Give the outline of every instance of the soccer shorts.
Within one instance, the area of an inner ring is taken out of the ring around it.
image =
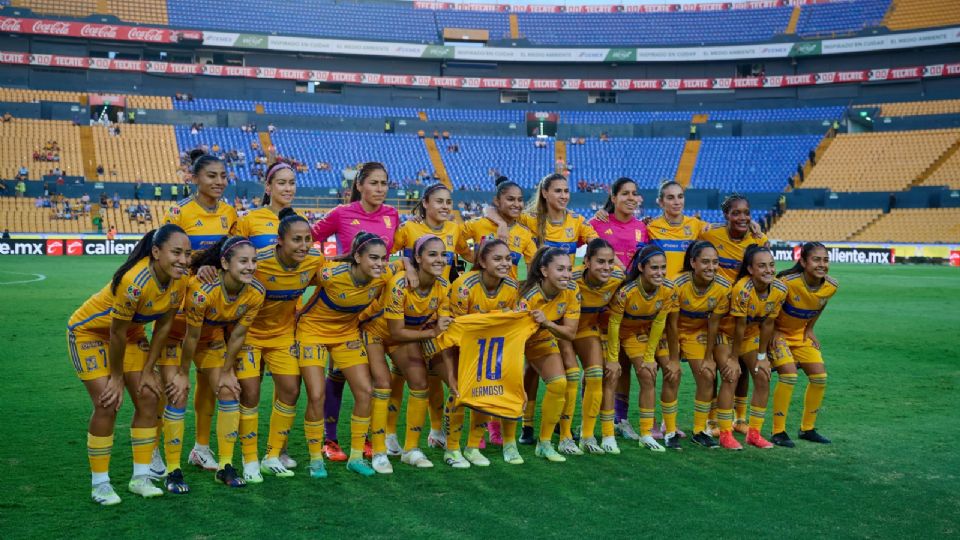
[[[257,358],[257,365],[261,367],[264,363],[271,374],[290,376],[297,376],[300,374],[299,365],[299,348],[298,343],[294,342],[286,345],[276,346],[262,346],[252,345],[252,352]]]
[[[248,345],[244,345],[236,358],[235,366],[235,370],[238,380],[256,378],[260,377],[261,371],[261,367],[262,355],[256,352],[252,346]]]
[[[108,354],[109,338],[100,335],[82,332],[75,333],[68,330],[66,335],[67,339],[68,350],[77,375],[82,380],[87,381],[109,376]],[[136,372],[142,370],[148,358],[150,345],[145,336],[128,338],[123,357],[123,372]]]
[[[601,333],[599,325],[594,324],[583,327],[578,327],[574,340],[584,339],[590,337],[601,337]]]
[[[645,360],[648,344],[648,336],[645,334],[636,334],[620,340],[621,346],[628,358],[633,359],[639,358]],[[657,347],[655,354],[656,357],[665,357],[668,353],[668,347],[665,339],[661,339]]]
[[[744,335],[739,354],[742,355],[754,352],[758,352],[759,346],[759,341],[760,337],[758,332],[756,333],[748,333]]]
[[[707,335],[707,331],[697,331],[697,332],[686,334],[681,333],[679,337],[679,342],[681,358],[685,360],[703,360],[706,353]]]
[[[368,364],[368,360],[366,351],[363,342],[357,339],[335,344],[323,344],[300,342],[300,358],[299,363],[300,367],[317,367],[326,368],[329,363],[337,370],[343,370],[355,366]]]
[[[226,348],[225,342],[221,340],[217,340],[209,342],[201,342],[197,345],[194,356],[194,363],[197,369],[210,369],[223,367],[225,358]]]
[[[526,357],[538,359],[546,357],[553,354],[559,355],[560,353],[558,342],[556,338],[551,336],[550,338],[532,339],[526,343],[524,351]]]
[[[791,363],[800,364],[823,364],[821,352],[810,340],[804,340],[801,342],[788,342],[784,337],[778,337],[774,341],[770,352],[771,364],[775,369]]]

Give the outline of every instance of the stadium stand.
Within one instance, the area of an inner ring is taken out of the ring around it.
[[[782,191],[787,185],[789,176],[796,172],[797,165],[806,161],[809,151],[816,147],[821,137],[816,135],[796,135],[792,136],[757,137],[712,137],[704,138],[693,174],[690,187],[719,189],[725,191]]]
[[[768,232],[768,236],[777,240],[794,241],[846,241],[873,222],[881,218],[882,214],[882,209],[852,209],[836,210],[814,209],[792,209],[785,212],[775,223]]]
[[[850,240],[861,242],[917,242],[928,243],[951,242],[960,242],[960,208],[936,208],[932,209],[894,209],[853,236]]]
[[[960,154],[955,145],[952,149],[952,153],[933,171],[924,179],[921,185],[932,186],[947,186],[953,189],[960,189]]]
[[[181,182],[176,173],[179,164],[177,140],[172,126],[158,125],[123,124],[118,126],[119,135],[114,135],[104,126],[92,126],[97,163],[103,166],[107,181],[134,181],[139,178],[150,182],[165,183]]]
[[[510,37],[509,15],[505,13],[492,13],[451,10],[438,10],[436,14],[436,23],[438,30],[442,33],[445,28],[476,29],[488,30],[490,40],[506,39]]]
[[[593,138],[582,145],[567,145],[567,164],[572,167],[570,173],[571,191],[583,191],[578,187],[580,183],[610,185],[617,177],[626,176],[635,180],[641,189],[655,189],[664,179],[673,178],[684,144],[683,138],[656,138],[636,139],[617,138],[602,142]]]
[[[948,99],[944,100],[919,101],[907,102],[885,103],[858,106],[855,108],[880,108],[880,116],[885,117],[896,117],[926,115],[932,115],[955,114],[960,113],[960,99]]]
[[[906,30],[924,28],[931,28],[943,26],[960,24],[960,3],[956,0],[893,0],[892,5],[884,21],[884,25],[893,30]]]
[[[173,100],[168,96],[126,95],[126,103],[128,108],[162,110],[173,110]]]
[[[143,24],[166,25],[171,22],[168,18],[166,0],[139,0],[135,1],[123,0],[14,0],[10,3],[15,7],[23,7],[28,8],[38,14],[71,17],[85,17],[95,14],[112,14],[124,21],[133,22]],[[191,24],[184,28],[194,28]],[[170,2],[175,5],[179,2]]]
[[[254,173],[256,149],[260,143],[257,133],[245,132],[237,128],[205,127],[193,133],[190,126],[176,126],[174,130],[177,146],[182,153],[205,145],[211,153],[219,154],[236,150],[240,159],[228,168],[235,174],[238,181],[255,181]],[[215,152],[214,148],[219,148],[219,152]]]
[[[44,101],[53,102],[66,102],[79,103],[82,94],[75,92],[13,88],[4,88],[0,87],[0,102],[21,103],[27,103]]]
[[[556,166],[555,161],[554,145],[552,140],[545,141],[545,147],[539,148],[535,146],[533,141],[527,138],[468,136],[452,136],[449,141],[441,141],[440,150],[447,168],[455,187],[459,189],[492,191],[496,174],[504,175],[526,188],[534,188],[542,177],[554,171]],[[453,153],[447,148],[451,145],[456,145],[459,150]]]
[[[5,142],[0,147],[0,163],[3,163],[4,177],[13,179],[22,165],[28,169],[28,179],[33,180],[40,180],[58,166],[65,174],[82,175],[83,169],[81,155],[79,133],[70,122],[26,119],[14,119],[9,122],[0,123],[0,137]],[[44,159],[33,159],[35,151]],[[48,154],[56,160],[46,160]],[[53,149],[53,142],[58,149]]]
[[[797,29],[797,34],[803,37],[832,36],[855,33],[869,27],[879,26],[890,4],[890,0],[852,0],[806,5],[802,7]]]

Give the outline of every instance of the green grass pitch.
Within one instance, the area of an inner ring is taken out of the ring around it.
[[[513,467],[501,462],[498,448],[487,448],[492,467],[456,471],[441,465],[441,451],[426,451],[438,466],[431,470],[415,470],[397,463],[394,476],[362,478],[333,463],[327,481],[310,480],[302,465],[293,479],[267,478],[264,484],[235,491],[214,483],[212,473],[186,470],[193,493],[143,501],[124,490],[131,469],[127,427],[131,411],[128,399],[120,416],[110,472],[124,503],[114,508],[99,508],[90,501],[84,433],[91,406],[65,352],[64,323],[78,305],[104,284],[121,260],[113,257],[43,258],[0,258],[0,346],[4,379],[0,391],[0,538],[116,537],[216,538],[285,536],[478,538],[497,535],[547,537],[665,535],[669,536],[920,537],[960,535],[960,432],[956,415],[960,378],[960,276],[956,268],[833,266],[832,273],[842,284],[818,326],[830,377],[819,427],[835,444],[822,447],[799,441],[796,450],[703,451],[686,441],[682,453],[653,454],[623,442],[621,456],[573,457],[565,464],[549,464],[533,457],[532,447],[520,447],[527,464]],[[692,414],[692,378],[685,367],[680,404],[680,426],[689,430]],[[291,454],[306,462],[301,407],[290,443]],[[806,381],[801,374],[787,429],[796,434]],[[270,379],[264,381],[261,434],[269,418]],[[192,417],[188,416],[186,450],[192,446]],[[341,440],[347,440],[348,423],[341,423]],[[343,412],[348,419],[351,405],[348,395]]]

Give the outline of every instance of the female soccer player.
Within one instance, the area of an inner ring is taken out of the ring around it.
[[[366,162],[359,167],[351,189],[350,203],[336,207],[312,227],[314,241],[323,242],[331,235],[335,235],[338,255],[348,253],[358,233],[369,232],[379,236],[384,243],[388,253],[392,253],[395,234],[400,222],[397,209],[384,203],[388,192],[389,180],[385,165],[377,162]],[[325,455],[332,461],[346,461],[347,457],[338,444],[337,429],[345,379],[336,369],[331,369],[327,380],[326,397],[324,408],[326,442],[324,448]]]
[[[513,265],[510,278],[517,279],[517,267],[521,259],[529,265],[537,249],[533,234],[528,228],[518,222],[523,211],[523,194],[519,185],[501,176],[497,183],[494,197],[492,201],[493,212],[489,215],[469,220],[462,225],[456,250],[459,255],[469,262],[475,262],[473,251],[470,246],[471,241],[475,246],[485,239],[499,238],[508,244]],[[502,235],[499,231],[501,222],[507,230]]]
[[[546,394],[543,399],[540,432],[535,454],[552,462],[563,462],[567,459],[554,449],[551,440],[554,429],[560,420],[568,394],[567,389],[568,380],[564,373],[558,340],[572,341],[575,337],[580,315],[581,297],[576,284],[572,279],[572,266],[568,252],[564,248],[542,247],[536,254],[528,270],[528,275],[519,292],[518,311],[530,311],[535,322],[541,325],[541,329],[529,339],[525,348],[526,360],[546,383]]]
[[[797,365],[808,377],[799,439],[828,445],[831,441],[817,432],[815,424],[825,391],[827,376],[818,340],[814,332],[814,327],[828,302],[838,290],[838,282],[828,275],[829,267],[829,255],[825,246],[818,242],[808,242],[802,245],[799,259],[793,267],[778,274],[788,289],[788,293],[780,314],[775,321],[775,336],[771,353],[773,366],[778,371],[778,383],[774,392],[774,409],[772,442],[778,446],[791,447],[795,446],[785,430],[789,406],[797,376]]]
[[[384,284],[383,274],[387,263],[388,253],[385,241],[378,234],[361,232],[354,240],[349,253],[323,265],[319,273],[317,288],[308,302],[298,316],[296,333],[300,351],[300,370],[308,397],[304,426],[311,461],[310,466],[311,477],[326,478],[324,463],[324,396],[325,392],[324,371],[330,358],[333,368],[342,372],[350,386],[354,399],[354,407],[351,419],[351,446],[346,468],[364,476],[371,476],[376,473],[364,459],[364,440],[370,427],[372,386],[367,354],[359,331],[359,315],[381,294]]]
[[[266,290],[266,297],[255,322],[248,330],[247,343],[257,365],[265,364],[271,374],[275,388],[266,453],[261,466],[261,472],[279,477],[293,477],[291,469],[296,463],[285,462],[283,458],[291,427],[293,423],[300,390],[299,352],[295,335],[296,322],[295,317],[299,301],[307,287],[318,283],[317,274],[325,259],[321,252],[313,248],[313,241],[308,221],[288,207],[279,211],[278,233],[273,245],[258,251],[256,277]]]
[[[450,289],[450,301],[451,313],[454,318],[469,314],[513,311],[516,307],[519,284],[509,275],[513,267],[508,245],[500,239],[481,239],[475,247],[475,265],[473,270],[460,276]],[[460,445],[465,413],[464,407],[453,407],[455,388],[451,388],[451,395],[447,402],[446,415],[449,434],[446,440],[445,463],[454,468],[467,468],[471,465],[488,466],[489,461],[480,451],[484,427],[491,416],[471,410],[471,419],[466,450],[461,454]],[[512,464],[522,464],[523,460],[516,447],[516,422],[506,424],[509,429],[503,433],[503,455],[506,462]],[[456,373],[458,366],[458,355],[453,352],[443,357],[448,383],[452,385],[450,375]]]
[[[604,239],[596,238],[588,243],[582,267],[575,269],[572,275],[582,296],[581,315],[573,345],[582,363],[585,376],[582,409],[580,448],[583,452],[598,454],[610,453],[620,454],[613,432],[613,394],[620,372],[620,363],[605,363],[604,348],[607,307],[625,277],[622,271],[616,268],[616,253],[612,245]],[[595,435],[595,427],[598,414],[602,417],[603,441],[598,445]]]
[[[434,466],[419,448],[419,438],[426,413],[428,396],[427,383],[427,365],[424,359],[424,350],[430,350],[427,342],[445,330],[451,321],[449,306],[449,283],[443,278],[446,268],[444,251],[446,246],[441,239],[432,234],[416,240],[412,253],[412,263],[417,276],[418,286],[410,290],[406,281],[406,273],[399,273],[390,278],[379,300],[364,313],[366,319],[362,326],[374,386],[373,417],[371,427],[373,435],[373,469],[382,474],[392,473],[392,467],[387,456],[384,438],[389,394],[389,389],[383,386],[389,381],[389,371],[386,361],[387,352],[407,380],[410,391],[406,420],[407,426],[402,462],[420,468],[429,468]]]
[[[638,191],[637,185],[632,179],[625,177],[620,177],[611,185],[609,197],[603,208],[605,215],[603,221],[598,216],[591,219],[589,223],[594,229],[599,237],[613,245],[620,268],[626,268],[636,251],[649,241],[646,224],[636,217],[636,212],[641,206],[643,200]]]
[[[296,173],[290,165],[278,161],[268,167],[265,174],[265,187],[261,207],[248,213],[238,220],[237,235],[248,237],[257,250],[276,244],[278,225],[280,219],[279,215],[282,210],[291,206],[296,193]]]
[[[679,352],[677,348],[677,315],[676,294],[673,284],[664,277],[666,270],[666,255],[657,245],[649,245],[637,251],[625,279],[610,304],[611,315],[608,325],[608,339],[607,362],[618,362],[621,345],[633,365],[640,385],[640,447],[659,452],[666,451],[652,436],[655,406],[656,373],[658,362],[664,371],[664,379],[661,394],[661,407],[666,425],[665,444],[667,448],[679,449],[679,438],[676,434],[676,394],[680,379]],[[666,329],[668,354],[666,358],[656,358],[664,328]]]
[[[114,505],[122,502],[109,481],[109,467],[117,412],[122,405],[124,386],[129,392],[135,408],[130,432],[133,449],[133,475],[128,485],[130,492],[146,497],[162,496],[163,491],[154,485],[150,477],[151,454],[155,446],[158,399],[161,393],[153,368],[162,350],[174,315],[183,297],[191,249],[189,239],[182,229],[175,225],[165,225],[146,234],[114,274],[111,282],[87,300],[69,319],[66,331],[68,350],[78,375],[86,388],[93,404],[93,411],[88,425],[87,450],[92,476],[92,499],[100,505]],[[147,342],[142,326],[156,320],[151,342]]]

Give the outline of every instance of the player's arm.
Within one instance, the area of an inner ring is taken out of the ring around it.
[[[710,315],[707,321],[707,340],[705,347],[704,360],[714,358],[713,354],[714,347],[719,330],[720,322],[724,315],[725,314],[713,312]]]
[[[804,341],[809,340],[814,347],[819,350],[820,348],[820,343],[815,334],[814,329],[815,324],[819,319],[822,313],[826,306],[824,306],[816,316],[809,320],[804,330]]]
[[[236,395],[240,395],[241,389],[236,374],[236,359],[242,348],[246,337],[248,327],[242,323],[238,323],[232,329],[227,339],[224,364],[220,371],[219,379],[216,388],[218,390],[223,387],[231,389]]]
[[[189,366],[193,363],[196,350],[201,333],[202,326],[194,326],[188,324],[185,333],[184,339],[182,343],[181,362],[179,371],[185,373],[189,373]]]
[[[734,358],[738,358],[741,348],[746,328],[746,318],[743,316],[735,316],[735,323],[732,341],[732,354]]]
[[[418,329],[406,328],[404,319],[386,319],[389,331],[392,339],[399,342],[410,342],[431,339],[443,332],[436,326],[426,329]]]
[[[454,398],[459,398],[456,363],[456,348],[448,348],[441,351],[441,356],[444,368],[446,379],[450,393]]]
[[[108,351],[109,374],[107,384],[100,396],[100,403],[102,407],[118,410],[122,406],[124,386],[123,363],[127,341],[127,332],[131,324],[130,320],[113,317],[111,321],[110,332],[110,345]]]
[[[138,394],[142,394],[145,388],[155,393],[158,398],[163,396],[159,380],[154,370],[155,365],[163,351],[166,344],[167,337],[171,328],[177,309],[171,309],[158,320],[154,324],[154,329],[149,348],[148,358],[143,368],[138,386]]]

